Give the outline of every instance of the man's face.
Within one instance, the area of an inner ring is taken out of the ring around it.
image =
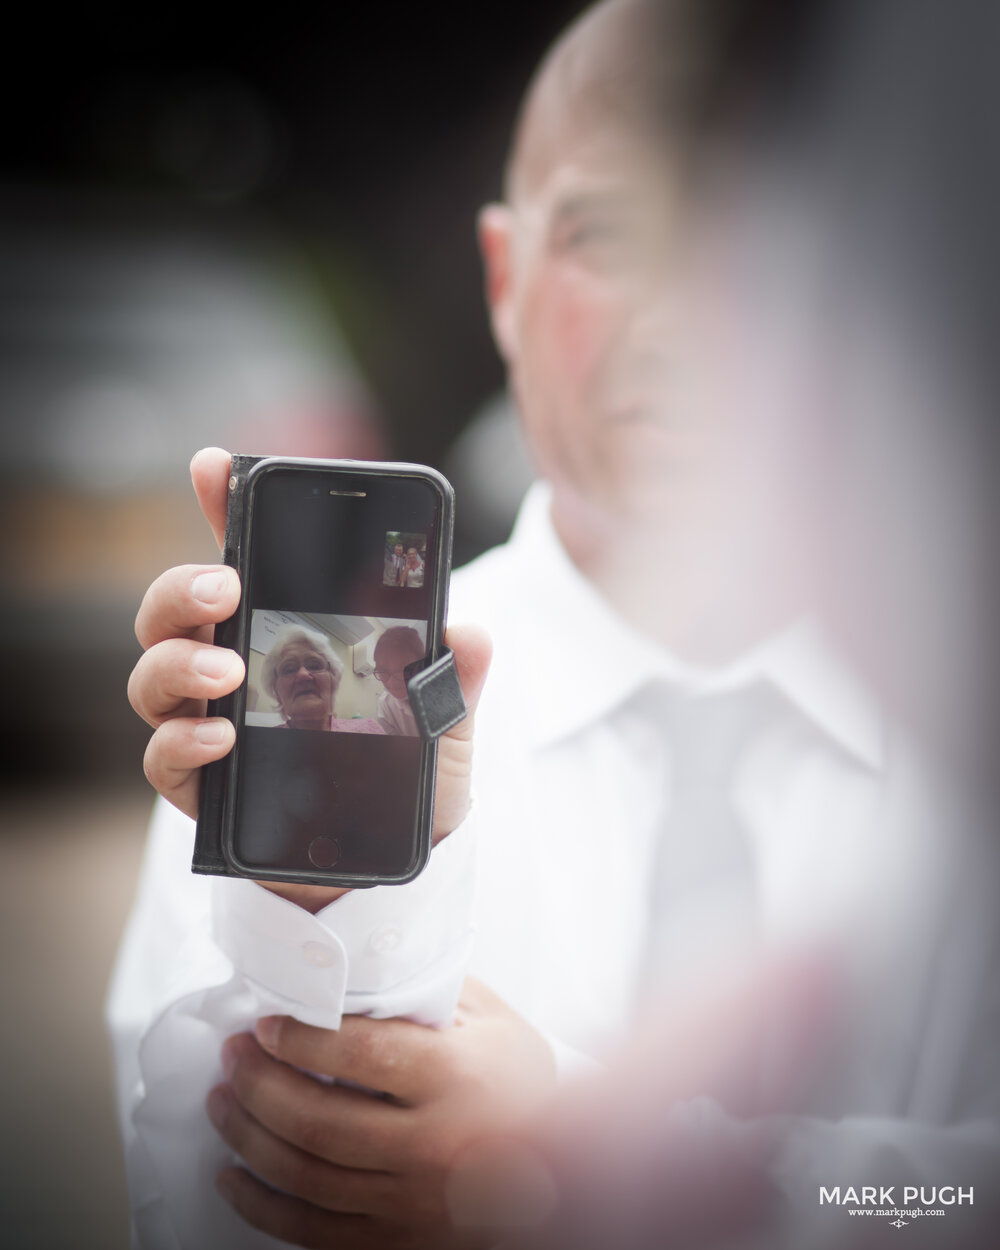
[[[394,551],[395,555],[399,556],[403,556],[403,548],[402,544],[395,544]]]
[[[531,447],[542,472],[557,489],[613,518],[625,519],[648,512],[649,498],[671,483],[698,473],[713,450],[713,440],[686,414],[681,399],[681,354],[676,330],[680,262],[678,197],[664,154],[611,125],[579,137],[567,136],[557,155],[516,194],[511,212],[508,332],[505,346],[513,385]]]
[[[398,699],[408,699],[405,678],[405,668],[415,657],[397,647],[385,646],[376,649],[375,658],[375,675],[387,691]]]

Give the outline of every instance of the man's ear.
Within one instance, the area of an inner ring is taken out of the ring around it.
[[[484,266],[485,292],[490,313],[494,340],[501,355],[509,366],[516,356],[517,341],[513,283],[513,212],[508,206],[501,204],[489,204],[480,210],[477,223],[478,239]]]

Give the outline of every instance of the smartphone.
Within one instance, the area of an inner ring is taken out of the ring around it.
[[[238,650],[248,672],[242,687],[209,711],[231,717],[236,729],[236,746],[227,758],[209,767],[203,780],[194,870],[277,880],[351,886],[404,883],[422,871],[430,852],[437,743],[419,734],[408,700],[407,678],[442,655],[451,555],[454,495],[444,476],[423,465],[234,456],[225,558],[239,570],[243,594],[237,614],[216,631],[216,642]]]

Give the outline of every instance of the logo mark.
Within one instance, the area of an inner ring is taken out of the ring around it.
[[[891,1223],[892,1225],[898,1228],[906,1226],[910,1221],[903,1221],[897,1217],[897,1219]]]

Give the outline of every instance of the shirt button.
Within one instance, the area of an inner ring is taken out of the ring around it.
[[[316,967],[328,967],[332,965],[335,959],[335,952],[328,946],[316,941],[307,941],[302,948],[303,954],[307,962]]]
[[[370,948],[376,955],[388,954],[398,947],[402,939],[402,932],[395,926],[386,925],[378,928],[372,932],[369,941]]]

